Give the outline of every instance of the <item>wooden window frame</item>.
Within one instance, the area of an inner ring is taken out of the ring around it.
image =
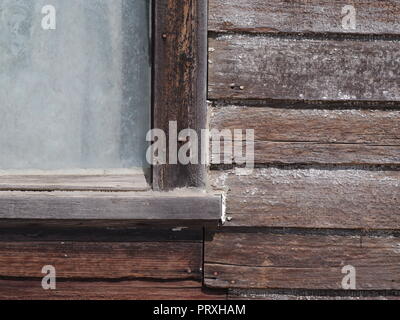
[[[85,176],[86,183],[75,183],[83,176],[55,177],[47,178],[51,183],[40,177],[31,177],[25,176],[0,178],[0,223],[56,223],[77,222],[81,224],[89,224],[130,223],[137,224],[156,223],[177,224],[182,225],[215,224],[221,219],[222,205],[221,196],[206,192],[206,164],[186,165],[156,165],[151,168],[151,185],[147,191],[140,182],[136,190],[131,184],[126,189],[122,186],[128,177],[119,175],[105,181],[92,176]],[[169,121],[177,121],[178,131],[188,128],[195,129],[200,134],[207,124],[207,0],[152,0],[152,127],[164,130],[168,137]],[[104,182],[112,184],[107,188],[100,187]]]

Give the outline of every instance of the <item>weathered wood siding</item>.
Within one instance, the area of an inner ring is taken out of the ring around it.
[[[211,129],[255,129],[255,169],[247,175],[236,169],[234,154],[230,154],[233,165],[219,165],[220,153],[211,153],[210,187],[226,192],[226,224],[205,246],[205,283],[209,288],[230,288],[229,298],[260,299],[397,299],[400,294],[400,139],[400,96],[399,67],[400,1],[339,1],[317,0],[308,1],[210,0],[209,27],[209,114]],[[342,268],[348,264],[356,268],[356,290],[345,291],[342,287]],[[356,8],[356,30],[342,28],[342,8],[350,3]]]
[[[44,226],[21,223],[0,225],[0,299],[259,299],[268,300],[293,299],[399,299],[400,295],[400,54],[400,1],[332,0],[209,0],[209,77],[208,92],[210,129],[255,129],[255,169],[248,176],[238,172],[236,164],[225,166],[214,161],[220,154],[211,154],[210,188],[226,193],[226,224],[216,231],[188,228],[108,225],[89,228],[72,222],[60,226],[53,221]],[[182,128],[196,118],[204,120],[204,114],[194,114],[189,104],[194,101],[201,103],[204,97],[200,87],[189,89],[198,71],[193,69],[193,61],[198,61],[197,49],[186,45],[195,39],[195,25],[187,19],[197,12],[188,8],[194,1],[186,1],[182,7],[175,0],[164,1],[173,13],[170,23],[157,25],[157,33],[164,41],[159,48],[159,63],[168,62],[157,78],[171,81],[158,89],[158,125],[164,128],[170,118],[162,103],[172,104],[173,115]],[[189,179],[196,186],[199,169],[182,167],[177,175],[173,168],[166,166],[156,176],[156,185],[167,188]],[[42,290],[43,265],[55,265],[57,272],[57,290]],[[342,29],[342,8],[352,3],[356,9],[357,25],[355,30]],[[356,290],[343,290],[341,284],[343,278],[342,269],[346,264],[356,267]],[[190,38],[182,37],[173,26],[183,21],[183,30],[192,32]],[[37,190],[36,181],[20,181],[26,190]],[[98,190],[90,179],[82,190]],[[126,190],[138,190],[123,179]],[[181,52],[181,56],[162,56],[168,52]]]
[[[347,265],[353,265],[357,271],[357,289],[362,290],[371,290],[400,289],[399,260],[399,243],[397,238],[385,236],[358,236],[350,234],[335,235],[325,234],[306,234],[285,232],[280,234],[276,234],[272,232],[256,233],[223,233],[219,234],[208,248],[206,276],[207,284],[216,287],[249,288],[317,289],[340,289],[343,277],[342,268]],[[226,250],[226,244],[230,242],[230,249]],[[225,265],[228,260],[229,264]]]
[[[364,0],[356,0],[352,1],[340,0],[333,1],[329,0],[293,0],[289,1],[277,0],[210,0],[209,30],[217,32],[227,32],[282,33],[350,33],[341,27],[341,16],[342,8],[347,5],[354,5],[357,11],[357,29],[350,32],[361,34],[398,34],[400,30],[400,23],[397,17],[400,15],[400,5],[399,1],[383,0],[376,1]]]
[[[398,80],[400,69],[399,59],[400,43],[393,41],[377,40],[373,41],[318,39],[307,39],[287,37],[274,37],[262,35],[251,36],[239,34],[235,36],[229,35],[218,35],[210,40],[209,46],[214,50],[210,54],[211,65],[209,77],[209,98],[216,99],[236,98],[241,99],[287,99],[310,100],[333,100],[400,101],[400,84]]]
[[[202,287],[203,231],[198,229],[185,229],[117,228],[80,228],[75,226],[73,230],[56,227],[31,226],[19,228],[0,228],[0,299],[152,299],[225,299],[225,292],[215,291],[210,292]],[[41,273],[42,268],[47,265],[55,266],[57,281],[55,290],[44,290],[41,285],[42,278],[46,275]]]
[[[234,170],[218,171],[212,172],[212,185],[218,189],[225,190],[228,194],[226,205],[226,213],[232,219],[225,224],[234,227],[279,227],[355,229],[359,230],[370,229],[389,230],[398,229],[400,225],[399,191],[400,187],[400,171],[375,171],[355,169],[293,169],[264,168],[257,169],[249,176],[237,175]]]
[[[257,106],[251,105],[226,104],[217,102],[210,105],[211,127],[220,130],[227,129],[231,130],[242,128],[255,130],[255,162],[259,164],[297,164],[301,163],[314,164],[340,164],[344,165],[361,164],[369,165],[373,164],[398,165],[400,161],[400,110],[374,110],[366,108],[362,109],[323,109],[314,107],[310,109],[293,106],[288,103],[276,108],[273,103],[262,103]],[[212,154],[213,160],[223,159],[220,153]],[[219,151],[225,151],[222,147]],[[231,152],[231,158],[235,160]]]

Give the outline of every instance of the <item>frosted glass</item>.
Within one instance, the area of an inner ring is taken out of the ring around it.
[[[0,170],[17,169],[30,169],[53,170],[57,169],[126,168],[145,166],[145,136],[150,124],[150,107],[149,0],[0,0]],[[56,8],[56,30],[46,30],[42,29],[42,7],[50,4]]]

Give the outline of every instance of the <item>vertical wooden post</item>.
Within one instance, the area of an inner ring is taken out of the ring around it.
[[[153,128],[162,129],[168,135],[170,121],[177,121],[178,131],[189,128],[197,131],[199,138],[201,137],[201,129],[206,128],[207,110],[206,98],[207,90],[207,0],[154,0],[153,15],[153,41],[154,50],[153,77]],[[167,164],[153,166],[153,189],[158,190],[168,190],[184,187],[205,187],[206,166],[202,164],[196,165]],[[206,152],[200,148],[200,152]]]

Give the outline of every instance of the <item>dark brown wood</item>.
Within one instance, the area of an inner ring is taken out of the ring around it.
[[[313,0],[309,1],[209,0],[209,77],[208,98],[213,101],[210,110],[210,129],[255,129],[255,161],[259,168],[246,175],[244,171],[215,164],[210,175],[211,187],[226,193],[226,222],[222,231],[209,238],[205,246],[205,285],[209,287],[244,289],[230,292],[228,298],[277,300],[284,299],[396,299],[400,288],[400,263],[398,230],[400,230],[399,191],[400,184],[399,105],[400,96],[398,43],[400,3],[396,1],[343,1]],[[356,292],[342,291],[342,267],[353,264],[357,272]],[[353,31],[342,27],[342,7],[353,4],[356,9],[357,27]],[[221,155],[211,153],[211,162],[216,164]]]
[[[167,282],[163,281],[159,282],[155,281],[134,281],[124,280],[116,282],[98,281],[87,282],[83,281],[56,282],[56,290],[42,290],[40,280],[26,280],[22,281],[14,280],[0,280],[0,299],[5,300],[222,300],[226,299],[226,292],[220,291],[203,289],[200,281],[179,281]]]
[[[43,275],[41,271],[44,265],[53,265],[56,269],[56,275],[58,280],[67,279],[71,280],[88,279],[106,279],[110,280],[143,279],[177,279],[184,280],[193,279],[200,280],[202,263],[202,242],[88,242],[36,242],[0,242],[0,278],[33,278],[42,279]]]
[[[232,35],[222,35],[210,40],[209,97],[213,99],[274,99],[355,101],[353,100],[372,101],[400,101],[400,84],[397,77],[400,71],[400,65],[396,62],[399,58],[400,43],[393,41],[319,40],[311,39],[279,38],[264,36]]]
[[[400,126],[400,111],[396,110],[389,111],[383,110],[357,110],[353,109],[339,110],[304,109],[294,109],[269,107],[271,104],[254,106],[220,105],[210,108],[211,113],[210,128],[221,130],[227,129],[232,132],[236,129],[253,129],[255,133],[255,163],[269,163],[292,164],[298,163],[325,164],[400,164],[400,142],[399,138]],[[221,146],[220,153],[211,153],[213,163],[217,163],[224,156],[221,151],[230,154],[233,159],[232,149],[224,150]]]
[[[221,233],[214,236],[214,241],[206,243],[205,252],[205,284],[210,287],[225,288],[256,288],[311,289],[329,289],[338,290],[342,289],[342,280],[345,275],[341,273],[344,266],[350,265],[356,268],[356,290],[400,290],[400,277],[399,268],[400,262],[399,239],[392,237],[382,237],[343,235],[277,234],[267,233]]]
[[[39,192],[11,192],[2,191],[0,195],[0,220],[38,220],[46,221],[51,220],[76,220],[93,222],[98,221],[116,220],[152,222],[167,221],[172,224],[182,222],[217,223],[221,216],[221,196],[211,196],[205,193],[185,191],[165,193],[159,193],[149,192],[145,193],[133,192]]]
[[[231,130],[245,128],[255,130],[255,140],[259,141],[282,142],[308,142],[331,143],[356,144],[383,145],[400,146],[399,136],[400,128],[400,110],[358,109],[322,109],[318,108],[308,109],[274,107],[272,103],[255,106],[243,106],[231,104],[225,105],[220,104],[210,108],[211,114],[210,124],[211,128]]]
[[[274,142],[256,141],[254,144],[254,159],[256,164],[332,164],[349,165],[372,164],[399,165],[400,161],[400,150],[399,146],[387,146],[356,144],[327,143],[309,142]],[[219,164],[222,162],[218,159],[223,159],[224,155],[218,152],[212,153],[212,163]],[[225,153],[236,163],[235,158],[232,154],[231,150]],[[243,150],[246,150],[246,143],[242,143]],[[221,152],[223,149],[223,144],[221,143]],[[248,155],[252,155],[251,151]]]
[[[178,131],[189,128],[197,131],[200,137],[201,129],[206,128],[207,110],[206,103],[207,59],[207,1],[187,0],[178,1],[174,0],[156,0],[154,11],[154,50],[153,123],[154,128],[161,129],[169,136],[169,121],[177,121]],[[153,169],[153,187],[157,190],[168,190],[181,187],[205,187],[205,165],[170,165],[156,165]]]
[[[0,228],[0,241],[9,242],[33,242],[38,241],[43,242],[47,241],[60,242],[147,242],[197,242],[203,240],[203,226],[191,227],[151,225],[147,226],[133,226],[126,223],[119,226],[108,224],[107,227],[89,227],[82,225],[82,222],[71,227],[66,223],[61,222],[58,227],[46,225],[34,225],[16,226],[13,220],[11,223],[3,222]]]
[[[89,172],[80,174],[56,173],[58,174],[43,173],[28,174],[22,175],[17,174],[11,175],[6,173],[0,175],[0,190],[43,191],[53,191],[57,190],[62,191],[146,191],[150,189],[143,172],[137,171],[121,171],[121,173],[99,173],[94,170],[92,174]]]
[[[383,300],[400,300],[400,296],[396,296],[392,294],[383,295],[382,293],[378,292],[376,293],[372,292],[368,295],[364,292],[350,291],[340,292],[336,291],[330,292],[325,292],[321,293],[321,290],[314,292],[303,290],[287,290],[290,291],[294,291],[296,292],[280,293],[275,293],[270,290],[248,290],[234,289],[229,292],[228,296],[228,300],[263,300],[267,301],[308,300]]]
[[[377,1],[361,0],[348,1],[344,0],[312,0],[308,1],[298,0],[289,1],[279,0],[266,1],[262,0],[210,0],[209,4],[210,8],[209,30],[219,32],[245,32],[266,33],[289,32],[314,33],[318,32],[372,34],[400,34],[399,16],[400,12],[400,5],[399,1],[381,0]],[[353,5],[356,10],[356,29],[343,29],[342,24],[342,8],[347,5]]]
[[[400,229],[400,200],[399,196],[400,178],[400,171],[371,171],[359,169],[286,169],[268,168],[264,169],[255,169],[252,174],[246,176],[237,174],[233,171],[218,171],[212,172],[212,185],[216,188],[227,192],[226,213],[231,219],[226,222],[226,226],[265,227],[323,228],[354,229]]]
[[[121,230],[121,228],[127,230],[136,230],[136,228],[141,228],[145,230],[166,229],[175,229],[179,230],[196,229],[206,227],[214,230],[217,225],[216,220],[204,220],[198,219],[178,220],[168,219],[168,218],[159,220],[157,219],[138,220],[134,219],[123,220],[113,219],[104,220],[78,219],[69,220],[61,219],[0,219],[0,229],[9,229],[16,228],[20,229],[31,228],[38,230],[43,230],[47,228],[64,229],[71,229],[71,236],[75,231],[79,232],[80,229],[95,228],[109,228],[112,230]],[[147,233],[142,232],[142,235]],[[100,240],[103,237],[99,237]]]

